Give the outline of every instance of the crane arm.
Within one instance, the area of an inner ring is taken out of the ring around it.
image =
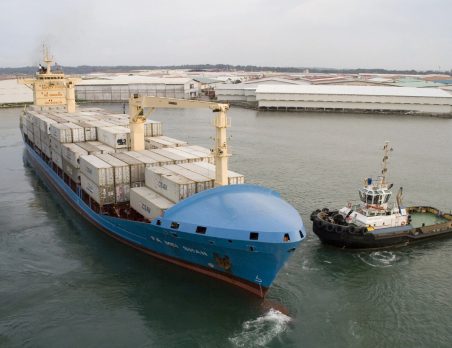
[[[213,110],[216,114],[214,124],[216,130],[214,154],[216,170],[216,177],[215,182],[216,186],[224,185],[228,185],[228,157],[230,156],[227,143],[226,128],[230,126],[228,120],[226,113],[229,108],[228,104],[209,102],[204,101],[180,99],[149,96],[142,96],[134,95],[129,100],[129,111],[131,135],[131,149],[134,151],[144,150],[144,124],[148,115],[158,108],[175,108],[179,109],[188,108],[205,108]],[[149,107],[149,112],[146,116],[144,109]]]

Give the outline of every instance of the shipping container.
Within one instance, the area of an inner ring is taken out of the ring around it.
[[[62,144],[61,147],[61,152],[63,159],[64,159],[69,162],[72,166],[76,168],[80,168],[79,160],[80,156],[84,155],[88,155],[88,152],[79,146],[73,143],[69,143],[67,144]]]
[[[65,174],[69,176],[75,183],[80,184],[80,169],[75,167],[68,161],[64,158],[62,160],[62,168]]]
[[[162,135],[157,137],[158,139],[167,141],[176,145],[176,147],[184,146],[188,145],[186,144],[188,143],[182,140],[177,139]]]
[[[152,137],[161,136],[162,134],[162,126],[161,122],[149,119],[147,119],[144,125],[145,136],[148,137]]]
[[[192,146],[181,146],[183,147],[178,147],[179,150],[186,152],[199,157],[200,161],[207,162],[213,164],[215,160],[213,154],[204,152],[193,148]]]
[[[194,163],[182,164],[180,166],[198,173],[202,175],[206,176],[215,180],[215,165],[210,164],[206,162],[198,162]],[[245,180],[243,175],[232,171],[228,171],[228,184],[244,184]]]
[[[53,123],[55,124],[50,124],[50,133],[52,137],[56,139],[62,143],[71,143],[72,141],[72,130],[68,125],[68,123]]]
[[[52,151],[51,154],[52,162],[56,164],[58,167],[62,169],[63,166],[62,161],[62,157],[61,153],[59,153]]]
[[[145,149],[151,150],[153,149],[157,149],[170,147],[174,147],[177,145],[176,144],[162,139],[158,139],[161,137],[145,137]]]
[[[89,179],[99,186],[110,186],[114,187],[114,172],[113,167],[96,156],[94,155],[89,155],[80,157],[80,167],[81,173],[85,175]]]
[[[50,137],[50,148],[52,153],[54,152],[61,155],[62,153],[62,144],[59,140],[52,137]]]
[[[75,143],[82,148],[86,151],[87,151],[89,155],[92,155],[101,154],[102,152],[99,148],[88,142],[85,142],[81,143]]]
[[[95,183],[82,173],[80,174],[81,181],[81,186],[84,191],[97,203],[102,206],[108,204],[115,204],[115,190],[113,185],[108,185],[100,186]]]
[[[115,194],[115,201],[116,203],[120,203],[129,202],[130,200],[130,191],[131,187],[129,183],[121,183],[114,186]]]
[[[97,136],[99,141],[103,143],[116,149],[121,148],[128,148],[130,143],[130,129],[125,127],[117,126],[112,127],[101,127],[97,128]]]
[[[162,155],[161,155],[149,150],[145,150],[138,152],[148,157],[157,161],[158,163],[158,165],[174,164],[174,160],[171,159]]]
[[[189,145],[188,147],[195,150],[206,153],[207,155],[211,155],[212,153],[213,152],[209,149],[198,145]]]
[[[86,142],[96,147],[102,154],[110,154],[115,153],[115,149],[112,147],[102,143],[98,141],[94,141],[90,142]]]
[[[200,157],[200,156],[190,153],[183,151],[178,147],[179,148],[166,148],[165,151],[170,152],[174,154],[185,158],[186,160],[186,162],[181,162],[184,163],[189,163],[202,161],[205,157],[205,156]]]
[[[83,127],[84,131],[85,142],[86,141],[96,141],[97,139],[97,132],[96,127],[92,126],[84,121],[82,121],[77,124],[82,127]]]
[[[109,154],[100,154],[96,156],[113,167],[114,173],[114,185],[125,184],[130,184],[130,169],[128,164],[113,156]]]
[[[189,162],[188,156],[174,153],[168,150],[171,148],[164,148],[160,149],[148,150],[148,151],[167,157],[173,160],[175,165],[176,164],[187,163]]]
[[[132,185],[136,183],[143,183],[145,179],[144,171],[145,169],[145,164],[141,161],[131,156],[130,156],[126,153],[116,153],[111,155],[122,161],[128,164],[130,171],[130,182]]]
[[[130,203],[131,207],[144,217],[149,220],[153,220],[155,218],[163,215],[164,211],[172,207],[175,204],[163,196],[150,189],[146,187],[140,187],[138,188],[132,188],[130,192]]]
[[[179,165],[168,165],[163,167],[175,173],[185,177],[190,180],[194,181],[196,184],[196,191],[197,193],[214,187],[214,180],[198,173],[194,172]]]
[[[193,181],[162,167],[150,167],[145,170],[145,185],[173,202],[178,202],[196,193],[196,183]]]
[[[158,166],[160,165],[158,161],[154,159],[147,156],[140,152],[130,151],[129,151],[126,153],[130,156],[135,158],[145,164],[146,167]]]

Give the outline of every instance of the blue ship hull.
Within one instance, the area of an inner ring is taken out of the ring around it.
[[[305,236],[305,232],[302,222],[295,234],[291,232],[290,241],[278,239],[279,237],[270,234],[266,241],[259,241],[249,240],[248,236],[241,241],[237,236],[237,230],[221,229],[221,238],[218,234],[210,236],[198,234],[191,232],[184,232],[183,228],[176,231],[166,224],[162,216],[159,227],[155,221],[148,223],[114,217],[95,212],[81,197],[80,187],[75,193],[64,181],[25,139],[26,149],[26,157],[39,176],[44,180],[47,185],[60,194],[73,209],[100,230],[119,241],[142,252],[183,267],[215,278],[240,287],[258,296],[263,297],[278,273],[295,249]]]

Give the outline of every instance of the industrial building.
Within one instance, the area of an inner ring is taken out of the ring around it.
[[[119,76],[97,77],[88,79],[84,79],[76,85],[76,101],[127,101],[130,95],[137,93],[143,96],[157,96],[189,99],[198,97],[200,90],[200,84],[190,78],[154,77],[135,75],[117,75]]]
[[[452,116],[452,95],[445,91],[440,89],[425,88],[358,86],[304,85],[259,85],[256,91],[256,99],[260,110],[310,111],[357,112],[407,113]]]
[[[252,80],[237,84],[229,84],[217,85],[215,88],[216,97],[218,101],[227,102],[233,104],[240,105],[257,106],[256,95],[256,90],[259,85],[293,85],[308,84],[310,83],[303,80],[293,80],[274,77],[269,78],[265,78]]]

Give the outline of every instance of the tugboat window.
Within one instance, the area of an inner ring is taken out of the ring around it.
[[[286,233],[285,235],[284,233],[284,238],[283,239],[285,242],[290,241],[290,237],[288,233]]]
[[[178,229],[179,227],[179,223],[175,222],[172,222],[171,224],[171,228],[174,229]]]
[[[157,220],[156,225],[160,226],[161,224],[161,220]]]
[[[255,232],[251,232],[249,238],[251,240],[258,240],[259,238],[259,233]]]

